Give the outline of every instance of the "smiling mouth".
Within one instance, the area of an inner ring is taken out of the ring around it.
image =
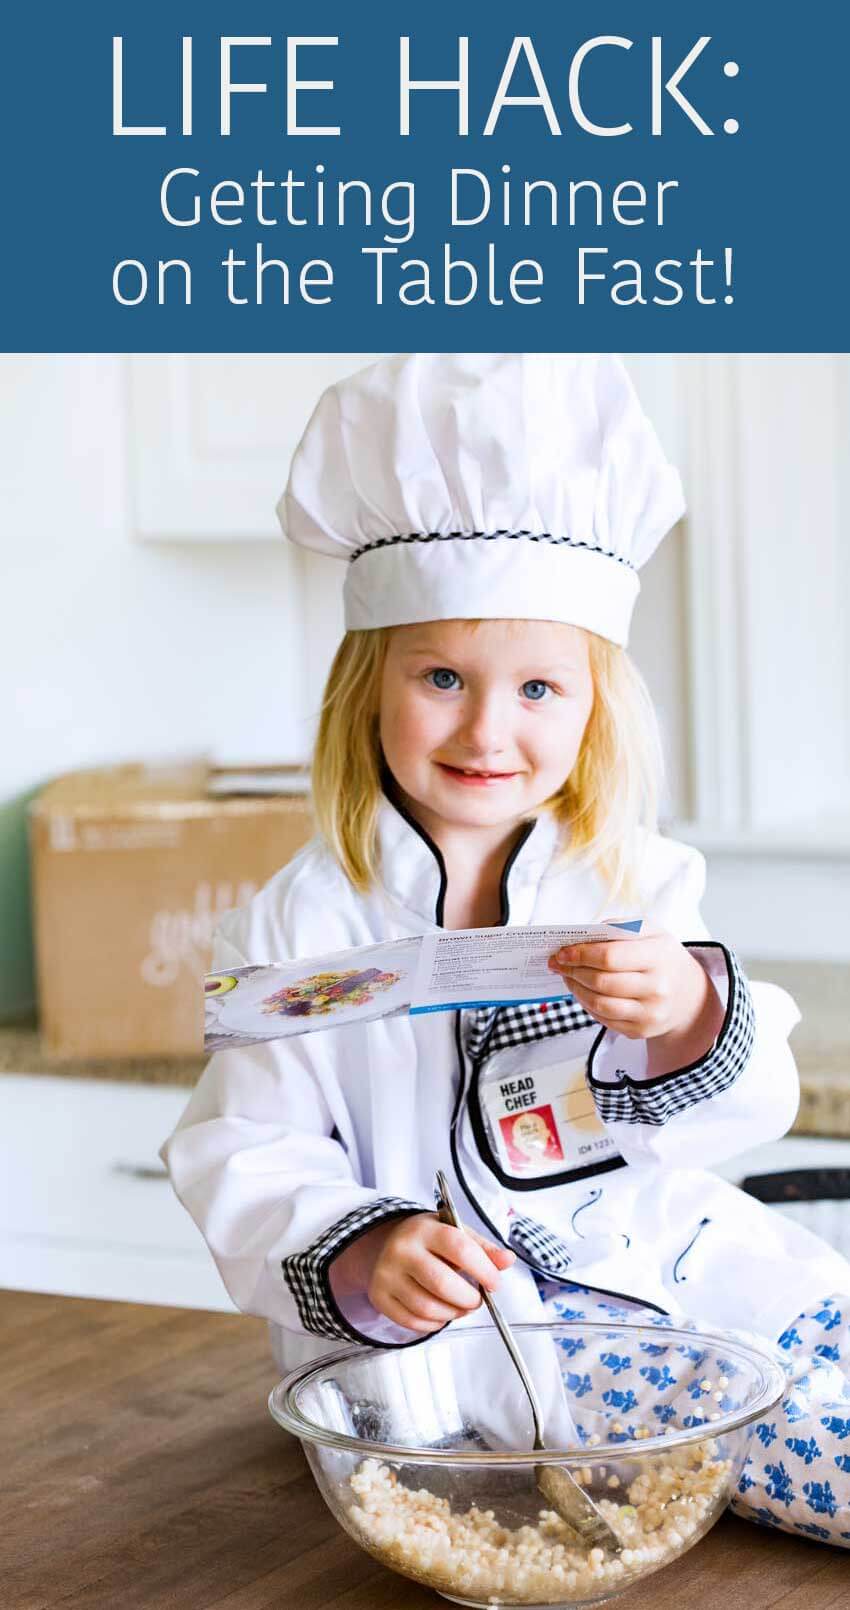
[[[507,780],[518,774],[514,772],[498,772],[469,768],[458,768],[442,762],[437,762],[440,768],[454,777],[472,780],[489,781]]]

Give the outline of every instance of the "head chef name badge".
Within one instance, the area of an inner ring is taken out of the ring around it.
[[[446,619],[535,619],[569,623],[624,645],[639,586],[638,571],[685,509],[678,473],[667,461],[621,362],[611,355],[453,353],[400,355],[377,363],[332,386],[322,395],[293,458],[289,482],[277,508],[285,533],[295,543],[347,561],[344,590],[346,629],[372,628]]]

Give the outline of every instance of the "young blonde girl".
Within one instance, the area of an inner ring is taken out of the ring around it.
[[[389,360],[326,392],[297,451],[282,512],[289,538],[346,558],[346,632],[326,688],[312,774],[319,836],[250,903],[223,921],[213,964],[220,968],[305,956],[447,928],[641,917],[640,933],[552,956],[553,1000],[538,1005],[389,1018],[215,1055],[164,1151],[177,1193],[201,1227],[236,1304],[268,1318],[282,1368],[344,1339],[390,1347],[415,1346],[446,1324],[476,1318],[475,1281],[490,1287],[513,1318],[649,1314],[749,1330],[778,1343],[795,1384],[742,1480],[741,1513],[841,1544],[849,1541],[850,1299],[850,1267],[819,1240],[734,1189],[705,1167],[787,1130],[796,1108],[796,1076],[786,1037],[798,1016],[789,998],[769,985],[748,985],[732,951],[708,937],[698,910],[705,875],[701,856],[655,832],[659,748],[650,703],[624,647],[640,566],[681,511],[680,490],[620,365],[611,359],[456,354]],[[432,1211],[435,1169],[443,1168],[467,1214],[465,1233],[440,1224]]]

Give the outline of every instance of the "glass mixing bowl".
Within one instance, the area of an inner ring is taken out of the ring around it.
[[[336,1519],[362,1547],[385,1564],[461,1604],[574,1606],[608,1598],[681,1555],[709,1529],[727,1505],[741,1472],[754,1422],[775,1407],[785,1388],[785,1373],[766,1352],[724,1336],[665,1326],[560,1322],[513,1327],[543,1404],[547,1452],[533,1453],[529,1404],[497,1334],[491,1326],[452,1325],[422,1345],[396,1350],[350,1347],[297,1370],[274,1388],[268,1404],[276,1421],[300,1439],[320,1490]],[[563,1463],[598,1505],[623,1544],[621,1551],[584,1550],[535,1485],[535,1465]]]

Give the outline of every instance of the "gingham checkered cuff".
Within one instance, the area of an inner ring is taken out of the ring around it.
[[[717,942],[693,942],[686,945],[726,996],[724,1021],[716,1042],[702,1058],[684,1068],[653,1077],[639,1076],[628,1064],[630,1054],[645,1054],[644,1042],[627,1040],[606,1030],[595,1041],[588,1058],[587,1077],[599,1116],[604,1123],[618,1122],[662,1126],[673,1117],[728,1089],[742,1073],[751,1055],[755,1031],[753,1007],[747,982],[734,954]]]
[[[334,1293],[330,1279],[330,1265],[353,1241],[377,1224],[431,1210],[427,1206],[403,1199],[381,1197],[361,1206],[334,1223],[304,1251],[284,1258],[281,1264],[283,1277],[294,1299],[302,1326],[307,1331],[320,1336],[384,1346],[408,1345],[423,1339],[420,1335],[403,1331],[365,1304],[375,1323],[367,1330],[359,1329],[347,1315]],[[365,1298],[356,1298],[349,1311],[352,1315],[364,1312]]]
[[[553,1232],[533,1218],[517,1213],[512,1213],[509,1223],[508,1239],[512,1248],[530,1265],[553,1278],[570,1279],[569,1271],[572,1260],[565,1242]]]

